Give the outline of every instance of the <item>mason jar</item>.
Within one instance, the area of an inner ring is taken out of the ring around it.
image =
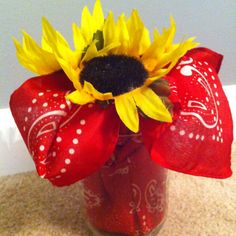
[[[143,142],[141,133],[131,133],[127,128],[122,127],[120,133],[118,142],[112,156],[99,171],[81,181],[81,209],[85,222],[94,235],[109,236],[123,236],[127,235],[132,236],[136,236],[157,235],[165,219],[167,207],[167,170],[154,162],[151,158]]]

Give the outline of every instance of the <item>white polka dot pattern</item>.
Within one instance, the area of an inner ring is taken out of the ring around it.
[[[82,106],[76,105],[65,99],[66,95],[73,91],[72,84],[62,71],[57,73],[36,77],[27,81],[14,93],[11,99],[12,111],[15,119],[26,144],[36,165],[39,176],[49,180],[55,185],[60,186],[68,185],[77,181],[83,178],[91,172],[94,172],[94,168],[101,168],[101,166],[110,156],[111,150],[113,150],[118,134],[119,120],[116,115],[115,110],[110,108],[105,111],[98,105],[93,103]],[[88,144],[93,139],[100,144],[93,146]],[[104,136],[96,134],[101,134],[101,132],[106,132]],[[113,122],[109,121],[113,116]],[[27,92],[32,88],[31,93]],[[87,165],[87,169],[83,168]]]

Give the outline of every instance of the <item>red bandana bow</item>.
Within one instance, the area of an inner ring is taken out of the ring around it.
[[[69,93],[73,88],[63,71],[48,75],[37,77],[28,80],[12,94],[10,104],[13,116],[31,155],[36,165],[37,170],[40,176],[47,179],[57,186],[69,185],[95,172],[109,159],[117,143],[121,123],[112,104],[106,109],[101,108],[99,104],[91,104],[80,106],[71,103],[65,100],[65,95]],[[185,173],[210,177],[225,178],[231,176],[230,161],[231,144],[233,139],[232,130],[232,120],[229,106],[217,74],[221,64],[222,56],[207,49],[200,48],[189,51],[166,77],[170,84],[172,92],[170,98],[174,104],[174,121],[170,124],[162,123],[149,119],[141,118],[140,123],[141,130],[145,144],[153,160],[164,167]]]

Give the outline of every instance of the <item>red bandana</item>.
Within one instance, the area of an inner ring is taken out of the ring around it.
[[[52,74],[33,78],[28,80],[12,94],[10,104],[13,116],[31,155],[36,165],[37,171],[42,178],[47,178],[55,185],[60,186],[69,185],[93,173],[102,167],[112,154],[117,142],[121,123],[112,104],[105,110],[95,103],[82,106],[75,105],[65,100],[65,96],[73,88],[63,71]],[[232,130],[232,120],[229,106],[217,74],[221,64],[222,56],[207,49],[199,48],[189,51],[166,77],[170,84],[172,92],[170,98],[174,104],[174,121],[170,124],[157,122],[153,120],[140,118],[141,130],[145,144],[153,160],[167,168],[185,173],[210,177],[225,178],[231,176],[230,162],[231,144],[233,139]]]

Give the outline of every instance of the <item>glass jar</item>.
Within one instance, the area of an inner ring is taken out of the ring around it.
[[[114,235],[119,236],[128,235],[132,236],[157,235],[164,221],[167,207],[167,170],[158,165],[152,161],[148,152],[144,144],[140,133],[136,134],[132,133],[125,128],[123,128],[120,134],[118,142],[113,154],[109,161],[98,171],[82,181],[81,198],[82,204],[81,204],[85,222],[93,233],[93,235],[110,236]]]

